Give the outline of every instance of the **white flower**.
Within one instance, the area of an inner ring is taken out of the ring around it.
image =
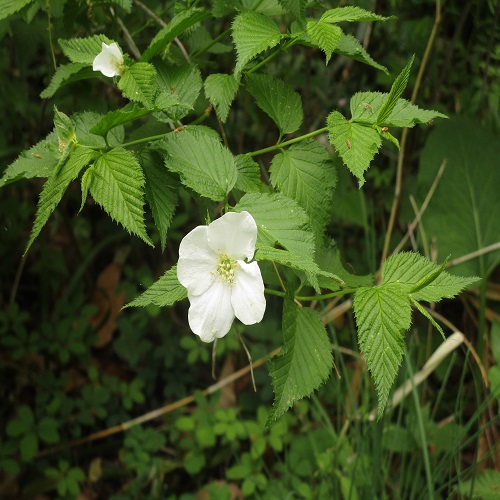
[[[247,326],[262,321],[266,305],[263,280],[257,262],[246,263],[244,259],[251,260],[254,254],[257,235],[256,222],[248,212],[244,211],[240,213],[231,212],[227,213],[207,226],[198,226],[185,236],[180,244],[177,274],[179,281],[187,290],[190,303],[188,318],[190,327],[204,342],[210,342],[227,334],[235,317]]]
[[[110,77],[121,75],[124,70],[124,62],[123,55],[119,47],[115,42],[108,45],[102,41],[102,50],[95,58],[93,62],[93,70],[102,72],[105,76]]]

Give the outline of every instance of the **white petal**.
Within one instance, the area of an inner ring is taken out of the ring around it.
[[[208,227],[208,238],[209,244],[216,254],[224,254],[236,260],[251,259],[255,252],[255,247],[257,236],[257,226],[255,220],[248,212],[244,211],[240,213],[229,212],[211,223]]]
[[[187,288],[189,294],[194,295],[199,295],[205,292],[212,284],[215,280],[217,265],[217,257],[208,244],[207,233],[208,226],[198,226],[185,236],[180,243],[179,252],[179,258],[177,266],[177,276],[181,284]]]
[[[117,44],[115,43],[108,45],[103,42],[102,45],[102,50],[95,58],[93,62],[93,71],[99,71],[108,77],[112,77],[121,74],[121,67],[123,64],[123,56]]]
[[[242,261],[237,261],[240,267],[235,274],[235,281],[232,289],[231,302],[235,312],[235,316],[244,324],[249,325],[257,323],[261,321],[265,312],[266,304],[264,293],[264,286],[259,266],[256,261],[249,264]]]
[[[234,312],[231,303],[231,288],[229,285],[216,281],[212,285],[206,292],[198,296],[188,296],[191,304],[189,310],[188,319],[191,330],[205,342],[210,342],[217,338],[224,337],[230,329],[234,318]]]

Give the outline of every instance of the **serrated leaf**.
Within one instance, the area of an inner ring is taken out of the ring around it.
[[[382,122],[378,122],[378,116],[381,110],[388,98],[389,94],[378,92],[361,92],[356,94],[351,98],[350,107],[353,120],[365,123],[376,124],[381,127],[406,127],[410,128],[417,124],[426,123],[435,118],[446,118],[446,115],[432,110],[423,110],[403,99],[399,99],[388,117]]]
[[[272,185],[289,198],[294,199],[308,214],[313,228],[322,233],[330,220],[333,206],[333,194],[337,179],[335,167],[325,148],[315,141],[311,139],[293,145],[287,150],[275,156],[272,161],[270,169],[270,180]]]
[[[282,38],[282,34],[273,20],[262,14],[254,12],[246,12],[237,16],[234,21],[232,27],[232,37],[236,48],[237,56],[237,60],[234,72],[235,78],[238,78],[243,69],[249,61],[262,52],[277,45]]]
[[[234,187],[239,190],[247,193],[254,192],[259,192],[261,187],[260,167],[250,156],[242,154],[244,155],[239,155],[234,158],[235,166],[237,170],[237,179]]]
[[[314,240],[307,214],[295,201],[280,194],[256,194],[252,193],[244,195],[236,206],[235,211],[247,211],[252,215],[256,222],[258,230],[258,241],[264,246],[274,247],[277,242],[283,248],[304,258],[314,260]]]
[[[146,50],[141,57],[141,61],[146,62],[150,60],[155,55],[167,48],[168,45],[177,37],[189,28],[209,16],[209,12],[202,9],[193,9],[183,11],[180,13],[175,15],[169,23],[157,33]]]
[[[474,475],[473,479],[459,483],[457,490],[463,498],[469,498],[485,500],[494,500],[498,499],[500,488],[500,472],[492,469],[485,469]]]
[[[112,129],[123,124],[137,119],[150,113],[151,111],[135,103],[130,103],[121,109],[109,112],[93,126],[90,130],[91,133],[106,137],[108,132]]]
[[[452,275],[445,271],[438,274],[439,266],[429,260],[425,257],[413,252],[403,252],[390,256],[384,264],[382,270],[382,283],[399,283],[406,286],[408,292],[413,299],[420,301],[437,302],[444,298],[453,298],[464,289],[478,281],[479,278],[473,277],[468,278]],[[428,276],[432,276],[432,281],[424,281]]]
[[[323,21],[323,17],[319,20],[315,21],[308,21],[306,27],[306,32],[319,48],[325,52],[326,60],[327,65],[335,49],[336,48],[343,33],[340,27],[328,23]]]
[[[183,183],[201,195],[216,201],[223,201],[236,183],[237,173],[233,157],[227,148],[223,147],[219,141],[204,133],[196,133],[185,130],[178,133],[169,135],[165,140],[168,156],[166,163],[168,169],[179,174]]]
[[[389,75],[388,69],[384,66],[376,62],[368,53],[360,43],[354,36],[347,34],[342,34],[335,49],[336,53],[346,56],[380,70]]]
[[[91,132],[91,129],[102,119],[103,115],[94,112],[86,111],[88,112],[77,113],[71,116],[74,125],[77,142],[81,145],[83,145],[95,148],[102,148],[106,147],[106,143],[103,137],[100,136]]]
[[[22,178],[49,177],[60,159],[60,153],[58,150],[58,141],[55,132],[51,132],[46,138],[38,143],[27,151],[21,153],[15,161],[7,167],[0,179],[0,187],[7,185]]]
[[[355,6],[346,6],[327,10],[321,17],[323,21],[332,23],[347,22],[381,21],[392,19],[395,19],[395,16],[385,17]]]
[[[0,4],[0,21],[19,11],[27,5],[31,3],[34,0],[3,0]]]
[[[193,107],[200,93],[203,84],[200,72],[196,65],[170,66],[165,63],[157,63],[157,69],[158,73],[157,78],[157,83],[158,87],[171,92],[178,98],[179,106],[154,115],[160,120],[162,116],[166,116],[168,120],[179,120],[186,116]]]
[[[169,270],[143,293],[138,297],[124,307],[145,307],[153,304],[160,307],[171,306],[178,301],[182,300],[187,297],[187,290],[179,282],[177,278],[177,272],[176,265]]]
[[[293,301],[287,299],[284,303],[283,316],[283,329],[284,343],[283,348],[279,355],[272,358],[270,371],[275,395],[275,400],[267,421],[267,425],[281,417],[294,402],[309,395],[315,390],[329,377],[333,363],[329,338],[318,313],[309,308],[298,307]]]
[[[59,39],[58,42],[63,52],[73,63],[77,63],[85,65],[85,66],[92,65],[95,58],[102,50],[102,43],[110,44],[114,41],[102,34],[98,34],[93,36],[85,38]]]
[[[394,81],[388,96],[380,110],[377,117],[377,124],[383,124],[387,121],[401,96],[407,86],[410,72],[414,58],[414,54],[408,63],[402,71]]]
[[[96,161],[93,168],[93,174],[90,180],[89,190],[94,199],[113,219],[122,224],[124,228],[138,236],[148,244],[153,245],[146,232],[144,220],[144,176],[135,156],[129,151],[122,148],[116,148],[101,155]]]
[[[91,68],[87,68],[84,64],[78,63],[71,63],[59,66],[58,66],[47,88],[40,93],[40,97],[45,99],[51,97],[62,87],[68,84],[83,79],[92,78],[96,75]]]
[[[210,102],[214,105],[217,113],[223,124],[227,119],[231,104],[239,88],[239,83],[232,75],[220,74],[212,74],[207,77],[204,84],[205,93]]]
[[[140,162],[144,171],[146,182],[146,198],[151,208],[156,227],[159,231],[162,250],[165,250],[167,232],[170,226],[178,201],[178,197],[179,183],[167,170],[161,158],[152,151],[140,152]]]
[[[76,137],[74,127],[72,122],[69,116],[59,111],[55,105],[54,107],[54,124],[57,135],[59,140],[59,144],[63,143],[74,142],[76,141]]]
[[[247,88],[256,100],[257,105],[274,121],[280,130],[281,135],[294,132],[299,129],[302,123],[303,117],[302,101],[300,95],[296,92],[286,83],[282,80],[270,75],[262,74],[252,74],[246,76]]]
[[[291,14],[298,19],[302,19],[304,16],[305,10],[308,0],[279,0],[279,2],[287,12]]]
[[[363,174],[368,169],[370,164],[381,145],[382,140],[377,131],[370,127],[356,122],[346,120],[342,114],[334,110],[328,117],[327,122],[330,142],[335,148],[337,152],[341,157],[344,163],[349,169],[358,179],[360,188],[364,184],[365,180]]]
[[[60,167],[54,169],[44,186],[41,192],[36,215],[33,227],[25,252],[26,253],[37,236],[60,201],[70,183],[77,178],[80,172],[92,159],[94,155],[94,151],[84,146],[76,145],[72,149],[68,158]]]
[[[155,67],[149,63],[139,62],[127,67],[118,82],[118,87],[122,92],[123,95],[133,102],[137,102],[142,104],[147,108],[151,109],[153,106],[153,99],[157,88],[155,84],[156,74]]]
[[[361,351],[364,355],[368,367],[374,379],[377,390],[379,403],[378,412],[380,417],[385,407],[391,387],[396,377],[398,369],[401,363],[405,347],[404,338],[404,332],[409,329],[411,322],[411,309],[409,300],[407,296],[407,287],[398,283],[386,283],[370,288],[362,288],[356,291],[353,304],[358,328],[358,341]]]

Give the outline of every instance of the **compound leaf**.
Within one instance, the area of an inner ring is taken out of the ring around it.
[[[108,45],[114,42],[103,34],[100,34],[85,38],[59,39],[58,42],[64,54],[74,63],[82,64],[87,66],[92,65],[95,58],[101,51],[103,42]]]
[[[156,71],[154,66],[148,63],[140,62],[127,67],[118,82],[118,87],[123,92],[121,93],[131,101],[140,103],[147,108],[153,108],[153,99],[157,88],[155,84]]]
[[[232,75],[222,74],[212,74],[207,77],[204,84],[205,93],[210,102],[214,105],[217,113],[223,124],[227,119],[231,104],[238,90],[239,83]]]

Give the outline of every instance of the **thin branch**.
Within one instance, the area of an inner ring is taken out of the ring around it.
[[[456,266],[457,265],[477,257],[496,250],[500,250],[500,242],[495,243],[478,250],[457,258],[449,262],[446,267]]]
[[[141,58],[141,54],[130,33],[120,17],[116,15],[113,8],[110,8],[110,12],[115,19],[120,28],[123,32],[125,40],[130,50],[134,57],[138,60]]]

